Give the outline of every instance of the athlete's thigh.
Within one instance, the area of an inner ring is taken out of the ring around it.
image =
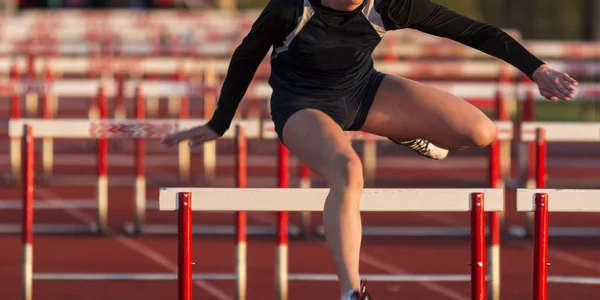
[[[392,75],[387,75],[381,83],[364,124],[361,130],[378,135],[404,140],[408,140],[418,138],[427,139],[433,142],[450,147],[473,146],[486,146],[490,137],[492,141],[496,130],[494,124],[486,115],[473,105],[451,94],[415,81]]]
[[[286,122],[284,126],[282,139],[287,148],[312,170],[330,179],[342,172],[346,172],[348,167],[355,168],[361,168],[360,161],[349,140],[345,135],[341,127],[330,117],[322,111],[314,109],[304,109],[294,113]]]

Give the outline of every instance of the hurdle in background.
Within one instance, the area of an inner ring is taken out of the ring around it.
[[[535,182],[535,188],[542,189],[547,187],[547,142],[553,142],[557,143],[564,142],[600,142],[600,123],[596,122],[523,122],[521,128],[521,142],[526,143],[535,142],[535,155],[529,159],[528,166],[529,182]],[[562,227],[553,227],[549,229],[549,236],[600,236],[600,228],[588,227],[578,227],[574,228]],[[513,226],[508,230],[512,235],[522,237],[532,237],[535,225],[532,213],[530,213],[526,215],[524,226]]]
[[[97,210],[97,219],[95,224],[78,225],[37,224],[33,230],[37,233],[96,233],[103,232],[107,229],[108,199],[108,187],[106,162],[107,143],[98,143],[98,163],[97,198],[92,200],[72,200],[68,201],[58,200],[47,200],[35,204],[36,209],[92,208]],[[93,121],[69,120],[23,119],[11,120],[9,122],[9,137],[13,139],[18,138],[22,139],[22,144],[31,143],[31,151],[21,152],[20,162],[24,162],[23,167],[33,168],[35,157],[33,147],[34,138],[76,138],[89,137],[91,133],[89,124]],[[1,201],[0,209],[26,209],[27,203],[17,200]],[[6,233],[17,232],[21,229],[19,224],[1,224],[0,232]],[[31,176],[31,181],[33,185],[36,170],[32,169],[30,173],[20,173],[25,179],[30,180],[27,176]],[[33,190],[33,186],[25,188]]]
[[[134,223],[125,225],[128,233],[162,234],[177,233],[176,225],[160,224],[145,224],[146,207],[158,209],[157,201],[147,201],[145,194],[146,184],[144,171],[145,157],[143,139],[157,139],[176,130],[185,130],[205,123],[204,119],[172,120],[155,119],[141,120],[101,120],[77,119],[45,120],[41,119],[21,119],[9,121],[9,127],[10,137],[19,137],[23,133],[20,129],[24,125],[32,126],[34,137],[40,138],[49,137],[55,138],[96,139],[103,140],[110,139],[135,138],[137,149],[134,153],[136,166],[136,172],[134,188]],[[94,208],[98,209],[98,224],[91,227],[93,232],[105,232],[108,215],[108,167],[107,162],[108,154],[106,144],[100,142],[98,150],[98,170],[97,199],[93,200],[61,201],[61,204],[42,206],[52,210],[65,207]],[[262,122],[255,120],[234,120],[232,126],[243,125],[247,136],[260,137]],[[233,226],[206,225],[194,227],[194,231],[199,234],[233,234]],[[36,231],[43,232],[88,232],[78,227],[67,227],[61,226],[57,229],[52,225],[40,225],[36,225]],[[280,178],[287,178],[288,166],[288,158],[287,149],[280,149],[279,162]],[[276,234],[276,228],[267,226],[252,226],[248,228],[248,234]],[[18,225],[3,225],[0,229],[9,232],[18,231]],[[290,234],[299,235],[301,230],[294,225],[290,229]],[[234,131],[228,131],[222,138],[234,138]],[[8,203],[15,208],[20,208],[16,200]],[[245,156],[246,151],[244,146],[237,154]],[[125,180],[121,180],[123,185],[132,186]],[[246,165],[237,167],[247,169]],[[245,143],[246,137],[242,137]]]
[[[158,98],[168,98],[169,115],[174,116],[180,109],[179,118],[189,118],[189,107],[185,103],[188,97],[202,97],[204,101],[204,118],[210,118],[216,102],[216,91],[219,86],[217,78],[226,68],[226,61],[183,60],[163,59],[156,61],[141,61],[140,66],[144,72],[155,73],[177,74],[177,81],[143,80],[125,80],[120,76],[114,80],[80,79],[55,79],[57,73],[70,71],[77,72],[94,67],[85,65],[94,63],[88,57],[81,61],[70,58],[50,64],[53,60],[49,58],[44,69],[47,74],[45,81],[19,80],[17,64],[14,64],[13,76],[11,80],[0,84],[14,91],[11,96],[12,101],[12,118],[19,118],[21,94],[27,95],[26,102],[28,116],[32,116],[37,99],[29,101],[31,95],[43,94],[44,118],[53,118],[59,107],[60,97],[101,99],[99,92],[103,87],[104,97],[115,99],[115,119],[125,115],[126,103],[125,98],[133,98],[137,87],[142,86],[146,98],[149,117],[156,115]],[[499,84],[495,82],[440,82],[432,81],[426,83],[472,102],[484,102],[496,103],[496,108],[505,111],[504,95],[514,95],[520,87],[504,81]],[[253,109],[261,99],[268,99],[272,91],[267,82],[253,82],[246,94],[249,116],[258,114]],[[364,146],[365,178],[367,182],[373,181],[375,160],[374,154],[376,150],[373,143],[367,142]],[[204,172],[209,182],[214,176],[215,142],[209,142],[204,145]],[[47,178],[52,173],[53,159],[52,140],[48,138],[44,140],[43,155],[44,174]],[[180,144],[180,182],[188,182],[190,177],[187,161],[188,156],[186,147]],[[580,84],[578,99],[592,99],[597,93],[600,86],[596,84]],[[410,75],[411,65],[398,63],[381,66],[389,73]],[[19,166],[18,141],[12,141],[11,160],[13,178],[18,178]],[[191,73],[190,66],[197,66],[204,76],[204,81],[200,84],[187,82],[182,78]],[[425,66],[416,69],[424,70],[419,76],[426,76],[443,72],[453,65],[442,65],[437,67]],[[88,112],[89,118],[98,118],[100,109],[97,101],[92,101]],[[501,66],[490,65],[489,72],[490,77],[502,71]],[[503,165],[503,179],[510,164],[510,160],[505,159]],[[463,76],[477,73],[467,68]],[[67,101],[81,101],[74,98]],[[36,66],[36,70],[44,66]],[[112,72],[124,71],[117,69]]]
[[[177,103],[169,105],[172,115],[175,110],[179,110],[178,117],[184,119],[189,117],[189,109],[187,95],[192,94],[189,89],[194,89],[196,94],[209,93],[215,90],[214,86],[197,85],[191,88],[183,81],[170,82],[154,81],[139,81],[129,80],[121,83],[110,80],[84,79],[68,79],[64,80],[55,80],[49,83],[45,82],[30,82],[13,80],[9,82],[0,82],[0,85],[7,84],[14,91],[11,96],[11,119],[20,119],[20,95],[32,90],[43,95],[43,119],[52,119],[59,107],[59,102],[72,101],[83,101],[79,99],[71,99],[59,101],[61,97],[80,98],[91,103],[87,112],[90,119],[108,118],[108,98],[115,98],[115,118],[119,115],[124,115],[127,105],[124,98],[140,98],[138,90],[142,89],[143,99],[147,101],[146,97],[151,98],[169,97],[169,103]],[[189,148],[182,142],[179,147],[179,173],[181,182],[189,182],[190,178],[189,163]],[[48,177],[52,174],[53,164],[53,155],[52,138],[47,136],[44,140],[44,146],[42,151],[44,176]],[[19,178],[20,162],[18,139],[11,139],[11,166],[13,178]],[[27,115],[36,115],[31,113]]]
[[[221,137],[224,139],[235,139],[235,166],[236,178],[243,177],[243,185],[246,186],[247,160],[247,139],[276,139],[276,134],[265,125],[273,122],[270,121],[247,120],[234,119],[231,125],[237,129],[235,131],[229,130]],[[137,192],[138,188],[145,191],[145,186],[136,187],[135,223],[126,224],[125,229],[128,233],[157,234],[176,234],[178,229],[177,226],[168,224],[149,224],[144,222],[146,210],[145,203],[147,202],[144,196]],[[284,188],[289,186],[289,154],[286,148],[279,142],[277,159],[278,171],[278,187]],[[228,235],[235,234],[235,227],[227,225],[198,225],[193,228],[194,234]],[[246,229],[246,233],[250,235],[273,235],[277,233],[277,229],[269,226],[250,226]],[[307,233],[308,224],[304,227],[292,226],[289,227],[289,234],[296,236]],[[204,124],[205,120],[197,120],[192,120],[196,125],[181,123],[178,127],[185,129],[200,124]],[[139,160],[137,164],[144,164],[143,153],[138,152],[136,156]],[[155,201],[151,208],[158,209],[158,205]],[[144,174],[137,173],[137,177],[143,177]],[[160,124],[160,121],[153,120],[156,124]]]
[[[176,274],[172,273],[86,273],[82,272],[74,273],[34,273],[33,268],[34,222],[34,205],[37,209],[38,204],[34,204],[34,174],[35,170],[34,165],[34,135],[31,125],[22,125],[22,144],[23,168],[21,184],[23,196],[23,217],[20,224],[22,236],[22,249],[23,253],[22,276],[22,289],[21,300],[32,300],[33,286],[34,281],[172,281],[178,278]],[[201,274],[194,274],[194,280],[235,280],[236,274],[211,273],[203,273]],[[237,179],[238,185],[242,186],[246,183],[245,173],[240,173]]]
[[[485,229],[485,211],[502,211],[504,206],[504,195],[501,189],[365,189],[361,201],[361,211],[381,212],[386,211],[416,211],[432,212],[436,211],[459,212],[471,211],[471,275],[385,275],[375,274],[363,275],[366,280],[373,281],[413,282],[418,281],[444,281],[458,282],[471,281],[472,299],[484,299],[486,294]],[[235,211],[241,214],[250,211],[275,211],[281,213],[291,211],[322,211],[328,189],[250,189],[188,188],[161,188],[159,198],[161,211],[178,211],[179,225],[179,256],[178,291],[180,300],[192,300],[192,268],[194,263],[192,256],[192,211]],[[279,217],[278,253],[276,262],[277,272],[277,300],[287,300],[288,288],[288,281],[334,281],[338,278],[333,274],[288,274],[288,263],[287,226],[287,218]],[[245,224],[240,222],[237,229],[238,235],[237,245],[239,250],[245,251]],[[236,269],[246,271],[246,258],[237,260]],[[238,291],[245,291],[245,282],[239,281],[246,276],[238,276]],[[237,295],[244,300],[245,292]]]
[[[549,264],[548,260],[549,216],[549,212],[562,212],[595,213],[600,212],[600,190],[587,189],[540,189],[517,189],[517,211],[524,212],[534,212],[534,222],[533,241],[534,245],[533,252],[533,300],[547,300],[547,283],[586,284],[600,284],[600,277],[566,276],[557,275],[553,276],[548,276],[548,268]]]

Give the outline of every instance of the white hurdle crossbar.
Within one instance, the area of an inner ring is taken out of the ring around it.
[[[521,127],[521,143],[534,143],[535,156],[528,158],[527,169],[528,178],[527,183],[527,188],[537,188],[539,189],[547,187],[547,143],[566,143],[573,142],[596,143],[600,143],[600,122],[524,122]],[[577,236],[581,237],[600,236],[600,228],[596,227],[558,227],[554,226],[549,229],[549,236],[566,236],[570,237]],[[510,235],[521,237],[531,237],[534,230],[534,222],[532,213],[527,213],[524,226],[513,226],[509,228]]]
[[[179,233],[178,300],[192,300],[193,261],[192,256],[192,211],[235,211],[237,215],[237,226],[236,281],[237,291],[236,300],[246,300],[247,257],[246,252],[245,214],[249,211],[268,211],[279,212],[279,228],[277,264],[277,300],[288,300],[288,281],[336,280],[333,274],[288,274],[287,211],[322,211],[328,189],[278,188],[182,188],[161,188],[159,195],[160,211],[178,211]],[[364,189],[360,205],[360,211],[381,212],[397,211],[410,212],[471,212],[471,275],[432,275],[407,276],[391,275],[365,275],[364,279],[380,281],[472,281],[472,299],[484,299],[486,295],[485,229],[485,212],[499,212],[504,210],[504,194],[502,189]],[[490,277],[499,276],[492,273]]]
[[[372,236],[468,236],[470,233],[470,228],[466,227],[453,227],[445,226],[441,227],[431,226],[422,227],[418,226],[363,226],[363,235]],[[496,141],[490,146],[488,170],[488,182],[486,183],[489,188],[501,188],[504,184],[500,177],[501,159],[511,159],[501,156],[498,142],[507,141],[511,141],[513,137],[513,123],[509,121],[495,121],[497,132]],[[367,140],[373,138],[369,135],[361,134],[355,134],[352,139],[357,139]],[[325,234],[322,226],[317,229],[319,234]],[[379,137],[383,140],[387,140],[387,138]]]
[[[547,300],[547,283],[590,284],[598,284],[600,281],[600,277],[564,276],[548,276],[548,263],[549,212],[563,212],[596,213],[600,212],[600,190],[596,189],[517,189],[517,211],[522,212],[534,212],[534,223],[533,241],[534,245],[533,254],[534,254],[533,273],[534,300]]]

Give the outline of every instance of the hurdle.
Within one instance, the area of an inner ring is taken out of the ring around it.
[[[132,223],[125,224],[125,231],[130,234],[174,234],[178,231],[175,225],[165,224],[149,224],[145,223],[146,208],[158,209],[157,201],[146,201],[145,161],[144,144],[141,139],[158,139],[165,135],[175,131],[188,129],[205,123],[205,119],[188,119],[182,120],[154,119],[136,120],[138,119],[113,120],[103,119],[99,120],[79,119],[21,119],[9,121],[9,133],[11,137],[22,137],[23,132],[19,129],[26,125],[31,126],[34,138],[51,137],[56,138],[93,139],[101,140],[131,138],[136,140],[135,162],[134,195],[133,203],[134,209],[134,219]],[[70,207],[98,209],[98,220],[91,230],[84,230],[80,228],[54,228],[54,225],[36,225],[36,232],[105,232],[108,215],[108,153],[106,143],[99,143],[98,156],[97,198],[94,200],[60,201],[65,204],[35,204],[37,208],[56,209]],[[243,126],[245,130],[237,143],[245,145],[246,138],[262,138],[261,127],[263,123],[257,120],[241,120],[237,119],[232,122],[232,126]],[[225,235],[234,233],[234,226],[228,225],[203,225],[194,227],[194,232],[198,234],[217,234]],[[280,146],[279,165],[279,186],[288,186],[288,150]],[[252,235],[270,235],[276,233],[276,228],[268,226],[250,226],[247,232]],[[21,209],[20,201],[1,201],[7,204],[0,205],[0,209],[4,208]],[[18,232],[20,226],[12,224],[0,226],[0,232]],[[243,168],[245,173],[246,166],[245,161],[246,147],[242,146],[238,153],[244,157],[244,162],[241,166],[238,162],[238,169]],[[301,234],[302,229],[293,225],[290,229],[290,234],[296,236]],[[235,132],[231,130],[224,134],[223,139],[231,139],[235,136]],[[267,138],[274,138],[274,134],[266,134]]]
[[[104,232],[107,227],[107,202],[106,198],[108,194],[106,182],[106,178],[102,176],[102,168],[99,169],[98,179],[97,200],[92,200],[86,199],[69,201],[53,200],[45,200],[44,203],[33,203],[33,193],[35,173],[34,164],[34,139],[33,126],[30,125],[28,119],[9,120],[9,138],[21,138],[21,157],[20,161],[23,161],[21,176],[24,193],[32,193],[21,200],[9,200],[0,202],[0,209],[21,209],[25,214],[30,209],[55,209],[78,208],[93,208],[97,209],[97,219],[96,223],[84,225],[79,225],[71,224],[67,225],[49,224],[39,224],[31,228],[32,232],[39,233],[65,233],[69,234],[82,233],[95,233]],[[0,224],[0,233],[15,233],[20,232],[24,233],[22,224]],[[50,120],[40,119],[37,128],[43,127],[45,122],[53,122]],[[42,134],[36,137],[52,137],[55,135],[46,135]],[[31,197],[32,203],[27,203],[27,197]],[[65,130],[71,125],[67,124],[62,130]],[[99,146],[99,153],[101,153],[102,146]]]
[[[322,211],[328,189],[276,188],[193,188],[181,187],[177,188],[161,188],[159,194],[160,211],[177,211],[179,226],[178,252],[179,256],[178,289],[178,300],[192,300],[192,269],[194,264],[192,254],[192,211],[234,211],[238,213],[237,240],[237,259],[236,263],[237,299],[245,299],[247,269],[245,223],[245,213],[251,211],[267,211],[278,212],[279,216],[278,252],[276,262],[277,273],[276,282],[277,293],[276,300],[288,300],[288,281],[336,281],[336,276],[332,274],[296,274],[288,272],[288,236],[287,232],[288,212],[295,211]],[[370,281],[409,282],[423,281],[436,282],[471,282],[471,299],[486,299],[486,280],[485,227],[485,212],[502,211],[504,207],[504,194],[502,189],[364,189],[359,210],[374,212],[394,211],[415,212],[471,212],[471,274],[431,275],[405,275],[365,274],[364,278]]]
[[[137,107],[140,100],[152,103],[152,99],[169,96],[169,112],[172,116],[175,111],[179,111],[179,118],[189,118],[189,109],[187,96],[191,94],[199,94],[213,92],[216,87],[203,85],[189,85],[183,81],[168,82],[156,81],[77,79],[65,79],[49,81],[18,81],[14,78],[5,82],[0,81],[0,86],[7,86],[15,92],[11,96],[11,104],[12,110],[11,119],[20,119],[20,94],[43,94],[43,118],[52,120],[59,107],[59,103],[78,101],[83,100],[63,99],[61,102],[60,97],[78,98],[80,97],[89,102],[88,117],[95,120],[100,119],[105,119],[109,117],[109,109],[108,98],[115,98],[115,109],[114,114],[116,119],[123,117],[127,108],[125,98],[136,98],[135,106]],[[53,142],[51,137],[45,137],[42,151],[44,175],[48,178],[52,173],[54,163]],[[183,142],[179,148],[179,170],[181,182],[188,182],[190,177],[189,166],[189,149]],[[20,160],[18,140],[12,140],[11,145],[11,166],[13,178],[19,178]],[[156,116],[158,108],[143,103],[143,108]],[[28,104],[28,116],[34,116],[37,109],[33,104]]]
[[[23,206],[23,217],[21,221],[20,228],[22,239],[22,281],[21,300],[32,300],[34,281],[173,281],[177,279],[176,273],[86,273],[82,272],[78,273],[33,273],[34,233],[38,228],[34,225],[34,164],[33,157],[34,149],[33,141],[32,126],[25,124],[22,129],[26,132],[23,136],[22,150],[25,154],[23,158],[22,186]],[[206,273],[202,274],[193,274],[194,280],[233,280],[236,275],[224,273]]]
[[[600,284],[600,277],[566,276],[548,276],[548,263],[549,212],[562,212],[595,213],[600,212],[600,190],[586,189],[517,189],[517,211],[522,212],[534,212],[534,222],[533,241],[534,245],[533,250],[533,300],[547,300],[547,283],[553,283],[580,284]]]
[[[244,120],[234,119],[231,125],[235,127],[235,131],[230,130],[225,133],[222,138],[229,139],[234,139],[235,151],[236,152],[235,159],[235,183],[237,187],[245,187],[247,184],[247,139],[276,139],[275,133],[271,131],[264,125],[271,122],[263,122],[256,120]],[[136,185],[135,210],[135,215],[134,222],[125,225],[125,231],[130,234],[176,234],[179,228],[173,224],[151,224],[145,223],[146,203],[145,195],[141,195],[143,190],[145,192],[146,185],[144,184],[140,186]],[[279,188],[287,188],[289,185],[289,154],[287,149],[279,141],[277,164],[278,170],[277,179]],[[227,225],[197,225],[193,227],[193,234],[221,235],[235,235],[235,226]],[[249,235],[275,235],[277,232],[277,228],[270,226],[248,226],[245,232]],[[301,227],[297,226],[290,226],[288,233],[293,236],[299,236],[305,234],[308,229],[308,223],[302,223],[307,224]],[[138,152],[136,155],[139,164],[144,164],[143,153]],[[151,208],[156,209],[160,208],[157,201],[153,201]],[[202,125],[204,120],[194,120],[195,123]],[[139,166],[138,171],[137,178],[142,178],[144,174],[139,173]],[[189,128],[185,124],[181,128]]]
[[[528,161],[528,182],[536,184],[528,188],[535,188],[542,189],[547,188],[547,155],[546,151],[548,142],[600,142],[600,122],[523,122],[521,128],[521,142],[526,143],[535,142],[535,156]],[[555,227],[549,228],[549,236],[567,236],[571,237],[576,236],[581,237],[600,236],[600,228],[590,227]],[[508,230],[511,235],[519,237],[532,237],[535,225],[533,214],[527,213],[524,222],[524,226],[511,226]]]
[[[372,236],[468,236],[470,233],[470,229],[466,227],[450,227],[446,226],[438,227],[430,226],[424,227],[412,226],[408,227],[392,226],[363,226],[363,235]],[[496,140],[489,146],[488,177],[488,187],[495,188],[502,188],[505,184],[501,177],[501,170],[502,160],[507,158],[501,156],[500,146],[500,142],[505,141],[511,141],[513,136],[513,124],[509,121],[495,121],[497,132]],[[383,140],[388,140],[385,138],[359,132],[348,133],[351,139],[360,140],[370,140],[374,139]],[[498,223],[494,222],[490,229],[495,234],[499,234],[503,217],[502,211],[497,214],[491,213],[495,216],[490,219],[492,220],[499,219]],[[318,233],[322,235],[324,233],[322,226],[317,229]]]

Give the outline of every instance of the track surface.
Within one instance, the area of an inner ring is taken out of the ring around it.
[[[132,219],[133,188],[121,183],[110,189],[110,236],[76,235],[36,235],[34,241],[34,273],[50,272],[157,273],[174,272],[177,259],[176,236],[149,236],[131,237],[123,234],[123,226]],[[363,241],[361,273],[448,274],[469,273],[469,242],[467,238],[423,238],[365,237]],[[378,180],[370,186],[385,187],[484,187],[487,183],[485,151],[471,150],[455,154],[443,162],[428,161],[398,147],[384,145],[379,148],[380,162],[377,172]],[[39,184],[36,188],[36,200],[94,199],[94,187],[95,161],[90,141],[56,141],[56,167],[49,185]],[[176,281],[110,282],[74,281],[34,281],[34,300],[53,299],[175,299]],[[532,299],[532,243],[506,236],[502,240],[502,299]],[[561,239],[551,238],[551,275],[600,276],[600,241],[593,239]],[[275,238],[249,237],[248,259],[249,263],[248,300],[275,299]],[[375,299],[469,299],[469,283],[372,283],[368,285]],[[600,161],[593,157],[598,147],[579,148],[550,145],[549,174],[551,182],[569,179],[592,180]],[[231,237],[194,237],[195,272],[233,272],[235,248]],[[21,245],[19,234],[0,235],[0,299],[20,299]],[[323,240],[317,236],[304,240],[291,240],[290,245],[290,273],[332,273],[333,269]],[[468,225],[468,215],[440,213],[427,214],[387,213],[365,213],[362,218],[365,225],[403,225],[444,226]],[[276,143],[249,141],[249,186],[276,186]],[[176,185],[176,151],[162,149],[156,141],[148,141],[148,175],[150,183]],[[339,299],[337,284],[331,282],[290,282],[290,299]],[[85,224],[94,220],[94,211],[89,209],[77,210],[36,210],[36,223],[70,223]],[[549,299],[596,299],[600,287],[565,284],[549,284]],[[131,142],[124,142],[122,152],[111,151],[109,165],[109,176],[121,175],[129,183],[133,175]],[[234,299],[234,282],[212,282],[197,282],[194,299]],[[220,141],[216,186],[233,186],[231,141]],[[600,226],[600,222],[591,214],[553,214],[550,224]],[[196,224],[208,223],[233,224],[231,215],[193,213]],[[507,224],[522,225],[523,215],[514,212],[514,191],[507,191]],[[175,223],[175,214],[152,211],[148,213],[148,223]],[[255,213],[249,216],[249,224],[275,225],[275,214]],[[20,187],[13,185],[0,186],[0,200],[20,199]],[[195,151],[192,160],[194,182],[201,182],[202,155]],[[20,212],[2,210],[0,214],[1,223],[15,223],[20,221]],[[2,150],[0,157],[0,172],[5,175],[9,171],[7,150]],[[298,186],[297,162],[291,157],[291,187]],[[148,199],[157,200],[157,186],[150,186],[147,191]],[[320,224],[320,214],[313,214],[314,227]],[[513,158],[513,175],[517,175],[516,158]],[[298,215],[292,214],[291,223],[298,223]],[[0,149],[8,149],[6,141],[2,140]],[[315,187],[323,183],[316,177]]]

